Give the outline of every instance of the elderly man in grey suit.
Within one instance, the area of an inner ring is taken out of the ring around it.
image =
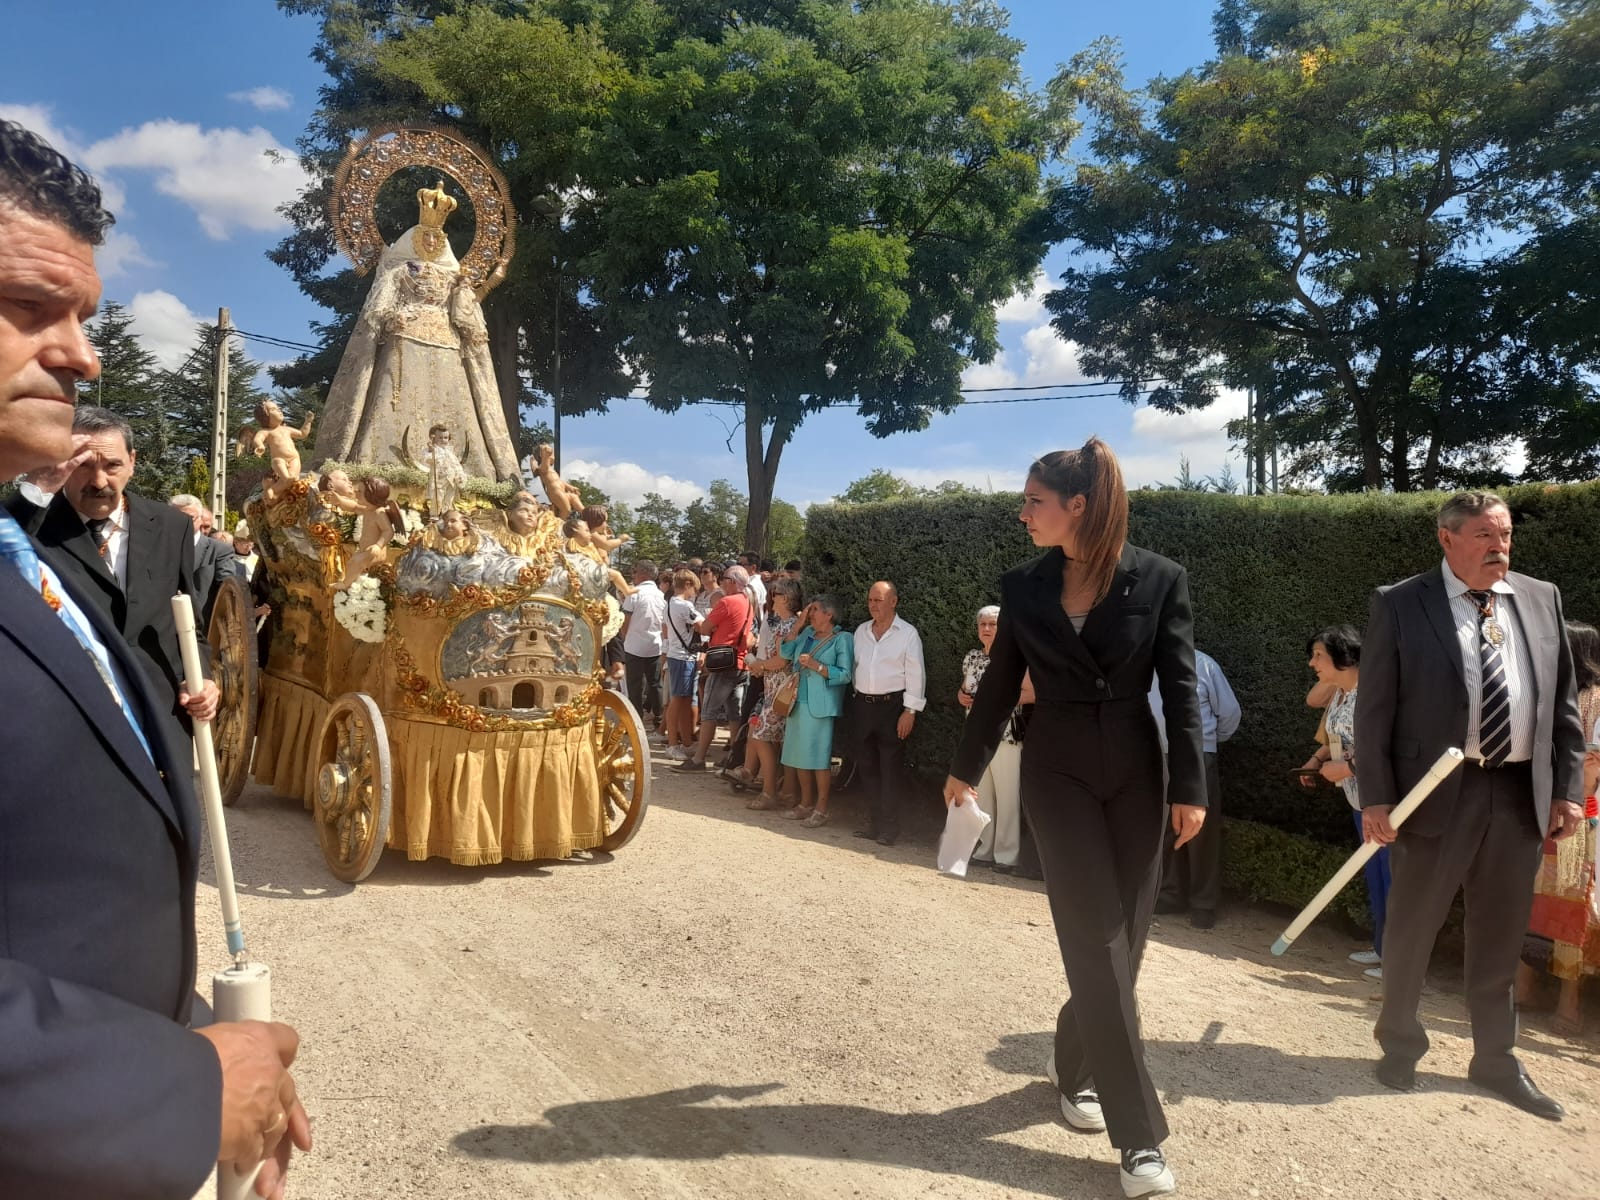
[[[1354,754],[1366,840],[1392,845],[1393,878],[1385,940],[1383,1001],[1375,1035],[1383,1051],[1376,1076],[1396,1091],[1415,1088],[1415,1065],[1430,1046],[1417,1010],[1432,946],[1459,887],[1466,887],[1466,993],[1474,1044],[1468,1079],[1524,1110],[1557,1121],[1564,1109],[1535,1086],[1513,1053],[1518,1026],[1511,991],[1545,835],[1567,837],[1582,825],[1583,740],[1559,594],[1552,584],[1509,571],[1513,521],[1504,500],[1490,493],[1464,493],[1445,501],[1437,517],[1442,565],[1375,593],[1362,657]],[[1447,747],[1462,747],[1468,762],[1438,787],[1397,833],[1388,817],[1395,804]]]

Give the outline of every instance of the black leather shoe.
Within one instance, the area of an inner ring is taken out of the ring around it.
[[[1505,1079],[1489,1079],[1469,1071],[1469,1080],[1521,1110],[1545,1119],[1555,1121],[1561,1120],[1565,1111],[1561,1104],[1542,1093],[1523,1070],[1519,1067],[1517,1076]]]
[[[1188,907],[1185,902],[1158,897],[1153,911],[1158,915],[1167,915],[1184,912]]]
[[[1216,914],[1214,909],[1193,908],[1190,914],[1190,924],[1194,929],[1207,930],[1214,928],[1216,921]]]
[[[878,836],[876,831],[871,829],[858,829],[851,834],[855,838],[866,840],[876,840]]]
[[[1375,1074],[1380,1083],[1391,1089],[1404,1092],[1411,1092],[1417,1090],[1415,1071],[1415,1063],[1394,1055],[1385,1055],[1376,1063]]]

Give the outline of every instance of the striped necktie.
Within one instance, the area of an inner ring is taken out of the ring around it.
[[[52,609],[74,635],[122,711],[138,741],[153,761],[150,745],[122,689],[118,687],[107,664],[102,659],[92,636],[53,593],[30,540],[10,514],[0,508],[0,559],[9,561],[47,606]]]
[[[1511,747],[1511,704],[1504,660],[1501,648],[1505,638],[1504,628],[1495,618],[1495,594],[1488,591],[1468,591],[1479,614],[1480,692],[1478,741],[1480,754],[1485,766],[1498,767],[1504,762]]]

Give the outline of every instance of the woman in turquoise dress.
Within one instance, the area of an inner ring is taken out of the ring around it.
[[[799,674],[798,694],[786,726],[781,763],[796,770],[800,781],[801,803],[781,815],[801,822],[810,829],[827,824],[831,773],[831,751],[834,720],[842,710],[853,674],[854,646],[852,635],[838,629],[840,606],[836,598],[826,595],[814,599],[779,645],[779,654],[795,664]]]

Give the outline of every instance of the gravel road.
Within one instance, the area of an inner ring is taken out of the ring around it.
[[[298,1026],[304,1043],[296,1075],[315,1125],[316,1150],[295,1164],[290,1194],[317,1200],[426,1198],[843,1197],[1119,1197],[1115,1155],[1105,1140],[1064,1126],[1042,1071],[1064,985],[1041,886],[980,872],[964,882],[934,872],[932,825],[890,850],[851,838],[851,797],[840,797],[834,824],[814,832],[746,809],[723,784],[657,767],[653,805],[635,842],[612,857],[467,869],[388,854],[371,879],[350,888],[331,879],[300,804],[251,789],[229,815],[248,943],[273,968],[275,1015]],[[1372,1077],[1374,990],[1343,957],[1355,945],[1335,932],[1312,931],[1282,960],[1266,953],[1285,918],[1236,906],[1208,933],[1169,917],[1155,928],[1140,988],[1151,1064],[1174,1131],[1166,1147],[1183,1195],[1205,1197],[1561,1198],[1600,1196],[1600,1041],[1560,1039],[1535,1016],[1521,1043],[1530,1074],[1570,1110],[1560,1125],[1525,1116],[1468,1085],[1465,1009],[1446,979],[1426,1002],[1435,1051],[1424,1061],[1422,1094],[1387,1093]],[[200,894],[202,993],[226,961],[209,870]]]

